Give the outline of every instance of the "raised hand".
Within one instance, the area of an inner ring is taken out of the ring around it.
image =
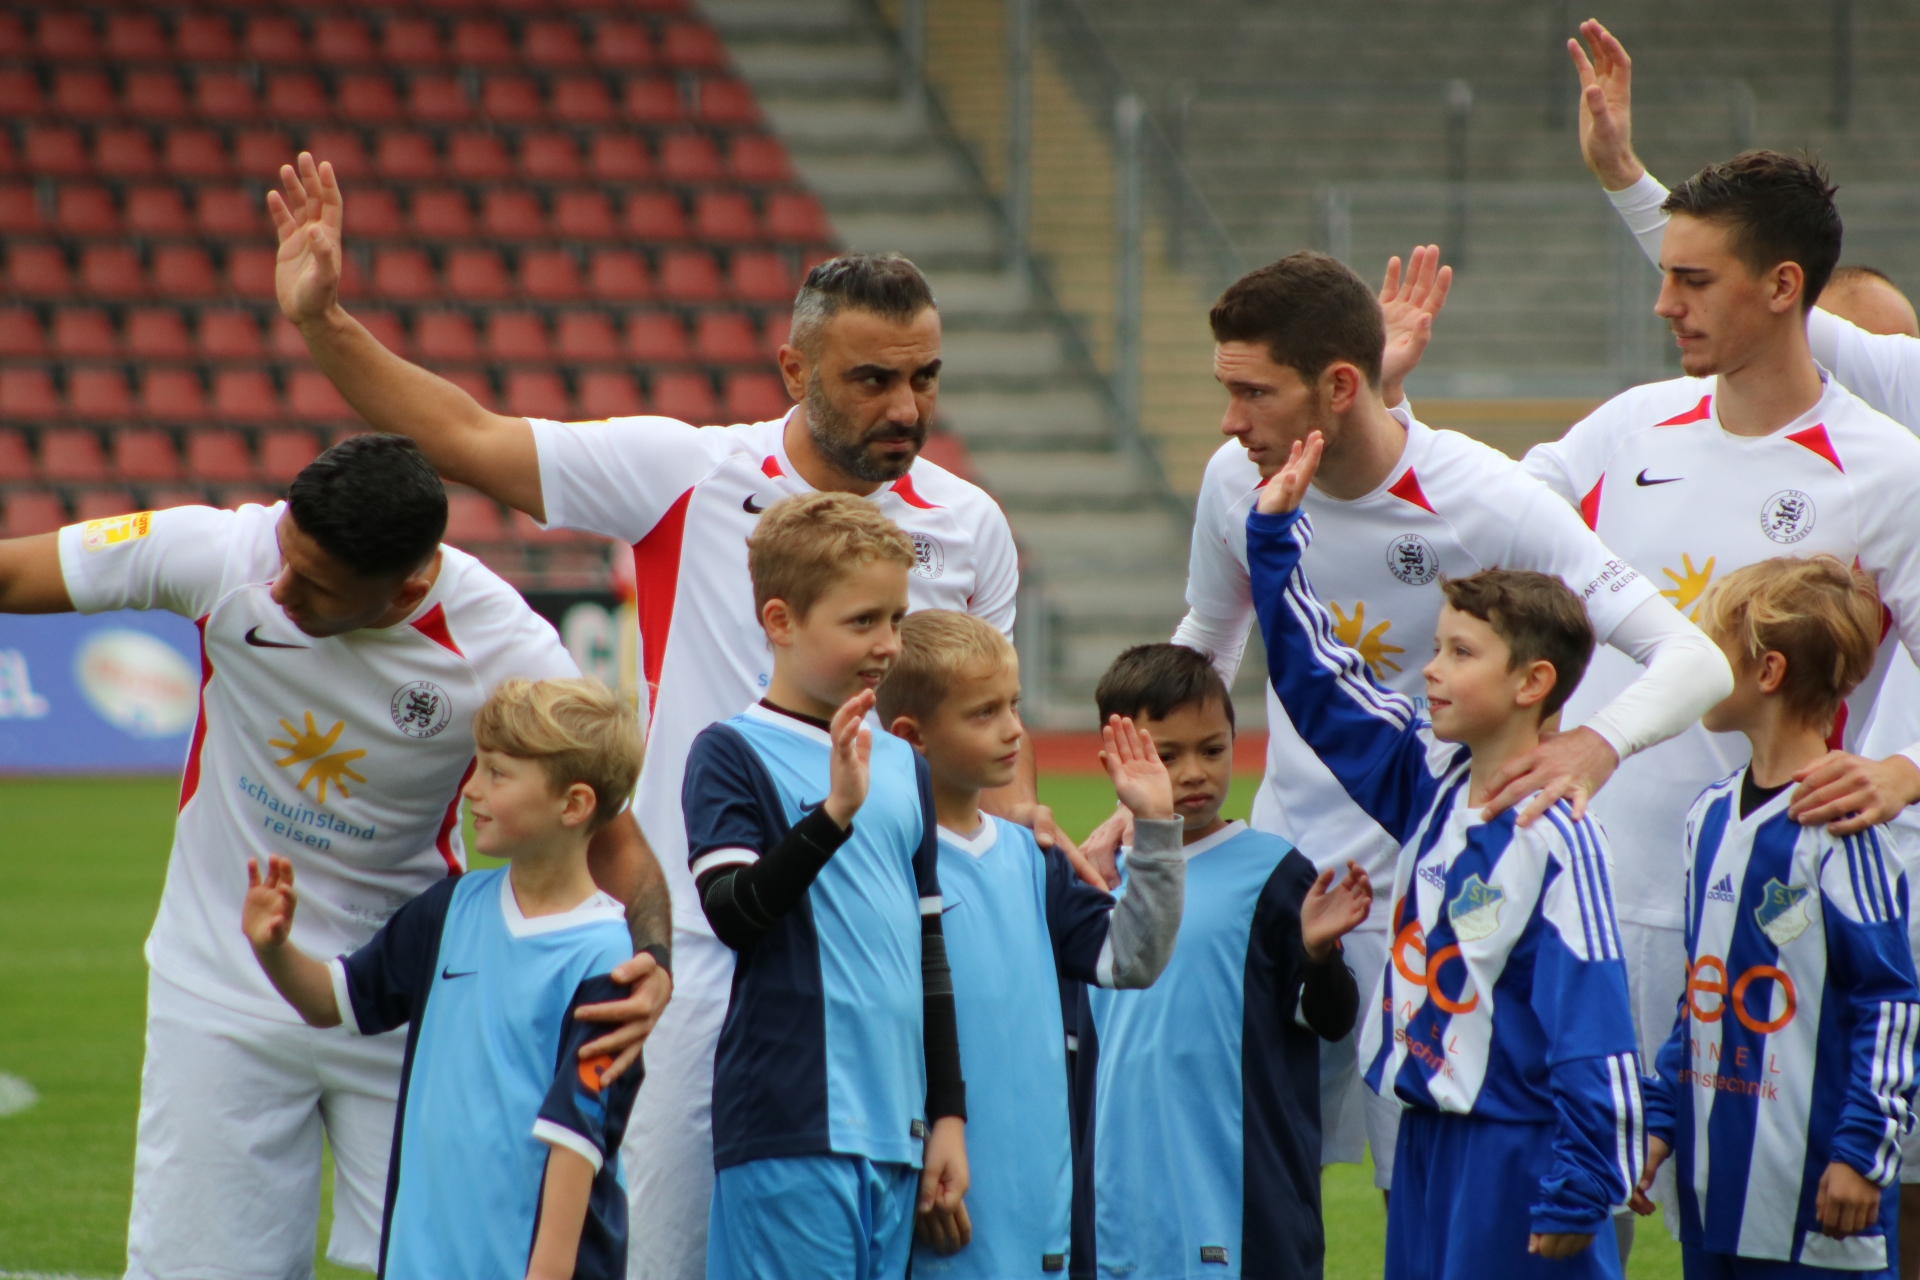
[[[832,744],[829,795],[823,806],[836,825],[848,829],[868,793],[871,734],[862,722],[874,705],[875,695],[871,689],[863,689],[847,700],[834,715],[830,729]]]
[[[1566,43],[1581,84],[1578,133],[1583,160],[1608,191],[1619,191],[1633,185],[1646,171],[1633,151],[1631,121],[1631,59],[1621,44],[1600,22],[1589,19],[1579,29],[1593,50],[1591,61],[1577,38]]]
[[[1136,727],[1131,719],[1114,714],[1102,729],[1103,750],[1099,754],[1118,797],[1136,818],[1153,820],[1174,818],[1173,791],[1170,777],[1148,734]]]
[[[1310,958],[1317,962],[1325,961],[1335,950],[1338,939],[1365,921],[1371,909],[1373,897],[1370,879],[1357,863],[1348,861],[1346,877],[1335,884],[1335,867],[1324,870],[1309,889],[1300,910],[1303,945]]]
[[[1261,488],[1255,509],[1262,514],[1282,514],[1297,509],[1311,483],[1324,449],[1324,437],[1316,430],[1303,441],[1295,441],[1287,461]]]
[[[273,854],[269,859],[265,879],[261,875],[258,860],[248,859],[248,889],[243,906],[243,929],[253,946],[260,950],[278,949],[287,943],[297,903],[293,885],[294,876],[290,860]]]
[[[279,174],[283,190],[268,190],[265,200],[279,239],[275,276],[276,295],[284,316],[295,325],[324,316],[337,302],[341,271],[343,203],[338,182],[330,162],[316,163],[311,153],[300,152],[296,165],[283,165]]]
[[[1413,247],[1402,275],[1402,260],[1396,255],[1389,259],[1379,297],[1386,333],[1381,376],[1383,401],[1390,407],[1402,401],[1404,380],[1417,366],[1432,336],[1433,322],[1444,306],[1452,281],[1452,268],[1439,266],[1440,252],[1437,244]]]

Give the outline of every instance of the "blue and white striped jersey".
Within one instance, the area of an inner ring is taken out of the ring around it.
[[[1920,1027],[1920,994],[1906,934],[1907,885],[1884,827],[1841,838],[1789,817],[1790,790],[1775,795],[1743,818],[1739,811],[1744,768],[1703,792],[1686,820],[1688,980],[1671,1037],[1659,1051],[1647,1092],[1648,1131],[1674,1147],[1683,1239],[1713,1252],[1847,1270],[1881,1270],[1891,1265],[1901,1136],[1912,1126],[1915,1030]],[[1822,1234],[1814,1211],[1819,1180],[1830,1162],[1842,1161],[1885,1190],[1879,1221],[1857,1236],[1836,1240]]]
[[[1295,726],[1359,805],[1402,844],[1393,886],[1392,947],[1360,1026],[1360,1060],[1370,1087],[1407,1105],[1501,1121],[1557,1124],[1552,1164],[1532,1208],[1533,1231],[1591,1231],[1626,1197],[1643,1161],[1644,1137],[1633,1024],[1610,886],[1604,836],[1592,819],[1575,820],[1563,801],[1527,830],[1517,828],[1513,809],[1488,823],[1468,801],[1469,750],[1437,739],[1410,699],[1376,685],[1362,656],[1336,639],[1333,620],[1298,569],[1312,526],[1297,512],[1248,516],[1249,563],[1274,689]]]

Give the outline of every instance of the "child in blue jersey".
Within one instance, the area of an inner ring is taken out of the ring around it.
[[[1060,851],[1039,849],[1029,829],[980,812],[980,791],[1012,781],[1024,730],[1018,713],[1019,673],[1016,652],[1001,632],[982,619],[949,610],[912,613],[902,624],[902,652],[877,694],[880,719],[924,756],[938,820],[943,919],[953,972],[962,1059],[991,1066],[973,1073],[967,1139],[971,1185],[963,1206],[922,1216],[913,1264],[915,1276],[1013,1280],[1065,1271],[1070,1236],[1071,1149],[1060,975],[1108,988],[1149,986],[1166,966],[1179,924],[1184,876],[1171,783],[1150,742],[1124,718],[1105,727],[1103,761],[1136,822],[1129,892],[1117,909],[1113,897],[1082,882]]]
[[[715,1053],[712,1121],[716,1177],[710,1211],[709,1280],[761,1277],[904,1277],[916,1212],[954,1212],[967,1188],[965,1100],[941,914],[935,812],[926,765],[904,741],[863,728],[877,688],[898,655],[914,544],[869,501],[841,492],[794,496],[766,508],[747,547],[756,608],[774,656],[765,699],[699,733],[688,757],[682,795],[692,871],[715,935],[738,952],[731,998]]]
[[[1907,888],[1889,831],[1857,820],[1803,827],[1789,810],[1792,785],[1828,755],[1827,735],[1843,700],[1874,666],[1883,617],[1871,577],[1828,556],[1760,561],[1725,576],[1702,604],[1703,627],[1724,648],[1735,674],[1735,692],[1702,719],[1709,730],[1747,735],[1751,762],[1701,794],[1686,822],[1688,980],[1671,1037],[1659,1051],[1646,1091],[1649,1156],[1632,1203],[1641,1214],[1653,1211],[1644,1191],[1671,1150],[1675,1157],[1684,1269],[1689,1280],[1800,1276],[1894,1275],[1901,1137],[1912,1127],[1915,1034],[1920,1028],[1920,997],[1906,931]]]
[[[385,1211],[380,1274],[393,1277],[458,1276],[482,1280],[615,1280],[625,1274],[627,1198],[617,1156],[641,1073],[635,1069],[602,1084],[611,1056],[581,1062],[578,1051],[595,1033],[573,1010],[625,994],[608,975],[631,951],[624,910],[595,886],[586,861],[589,838],[620,812],[637,779],[642,749],[633,707],[594,680],[504,682],[473,718],[478,757],[464,793],[474,819],[476,850],[509,860],[509,867],[448,878],[401,907],[359,951],[322,964],[288,941],[297,899],[289,860],[270,856],[264,878],[252,859],[242,925],[269,980],[309,1024],[369,1035],[409,1026]]]
[[[1634,1031],[1601,830],[1567,800],[1556,801],[1525,827],[1514,809],[1488,819],[1482,808],[1501,769],[1539,745],[1542,724],[1573,692],[1593,651],[1593,633],[1580,599],[1555,577],[1494,569],[1445,583],[1434,657],[1423,670],[1432,720],[1420,718],[1411,700],[1377,686],[1360,654],[1343,644],[1299,566],[1312,529],[1298,508],[1324,445],[1316,431],[1265,486],[1247,521],[1250,575],[1275,691],[1293,724],[1359,805],[1401,846],[1393,892],[1393,944],[1360,1027],[1360,1061],[1370,1086],[1403,1104],[1389,1208],[1385,1274],[1391,1278],[1466,1280],[1491,1275],[1618,1276],[1622,1270],[1609,1217],[1637,1180],[1645,1148]]]
[[[1373,896],[1367,876],[1355,865],[1338,884],[1285,841],[1219,817],[1231,778],[1234,712],[1226,689],[1204,654],[1172,644],[1149,644],[1123,652],[1101,679],[1096,695],[1102,718],[1134,717],[1147,731],[1173,785],[1187,875],[1183,916],[1173,960],[1150,991],[1086,990],[1081,999],[1076,1097],[1082,1138],[1077,1169],[1073,1269],[1076,1276],[1313,1278],[1321,1273],[1325,1245],[1320,1212],[1319,1044],[1343,1038],[1353,1027],[1359,998],[1353,975],[1341,960],[1339,938],[1365,920]],[[1142,826],[1136,821],[1132,847],[1124,854],[1123,904],[1138,891]]]

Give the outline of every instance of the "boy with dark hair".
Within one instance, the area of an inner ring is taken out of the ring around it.
[[[1346,1036],[1355,1020],[1360,994],[1341,956],[1340,937],[1367,918],[1372,884],[1355,863],[1338,884],[1284,841],[1219,817],[1231,775],[1233,724],[1228,691],[1202,654],[1173,644],[1127,649],[1101,679],[1096,696],[1103,722],[1130,717],[1143,727],[1172,780],[1187,867],[1187,891],[1174,958],[1153,988],[1143,991],[1087,990],[1082,997],[1075,1102],[1082,1138],[1076,1169],[1074,1275],[1093,1275],[1309,1277],[1320,1275],[1325,1247],[1320,1211],[1319,1044]]]
[[[1431,720],[1370,679],[1363,657],[1335,639],[1332,620],[1299,570],[1312,528],[1297,508],[1320,456],[1316,435],[1295,448],[1247,520],[1249,558],[1272,682],[1292,721],[1353,797],[1402,842],[1393,888],[1394,943],[1361,1026],[1361,1058],[1369,1085],[1403,1103],[1388,1223],[1386,1276],[1446,1280],[1519,1273],[1618,1277],[1622,1268],[1608,1218],[1637,1178],[1644,1144],[1630,1004],[1611,899],[1604,834],[1563,800],[1525,829],[1508,813],[1487,821],[1479,811],[1498,771],[1539,742],[1542,721],[1565,703],[1593,650],[1592,629],[1578,598],[1559,580],[1527,571],[1491,570],[1446,585],[1434,659],[1423,668]]]
[[[1907,934],[1907,886],[1889,830],[1877,826],[1843,837],[1792,820],[1785,795],[1799,769],[1825,755],[1827,733],[1848,692],[1873,669],[1881,624],[1879,599],[1867,574],[1826,556],[1758,561],[1722,578],[1703,604],[1706,626],[1734,665],[1736,688],[1704,721],[1710,731],[1744,733],[1752,747],[1751,763],[1704,791],[1686,820],[1688,969],[1685,995],[1646,1089],[1649,1155],[1632,1203],[1641,1214],[1653,1212],[1645,1191],[1670,1151],[1674,1153],[1686,1280],[1893,1274],[1902,1137],[1913,1128],[1914,1042],[1920,1027],[1920,1001]]]
[[[904,1277],[916,1213],[952,1216],[967,1188],[966,1109],[938,879],[936,814],[926,764],[904,741],[862,727],[878,687],[898,654],[914,544],[871,503],[848,494],[816,493],[770,505],[747,545],[754,599],[774,661],[765,698],[699,734],[687,762],[683,799],[691,871],[713,933],[738,954],[730,1005],[720,1034],[713,1079],[714,1185],[708,1235],[708,1275],[717,1280],[773,1275],[824,1279]]]

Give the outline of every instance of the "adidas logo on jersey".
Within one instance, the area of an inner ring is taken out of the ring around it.
[[[1446,886],[1446,876],[1444,867],[1436,864],[1429,864],[1419,869],[1418,874],[1420,878],[1436,888],[1444,890]]]
[[[1733,888],[1730,873],[1711,887],[1706,895],[1709,900],[1730,903],[1737,902],[1737,896]]]

